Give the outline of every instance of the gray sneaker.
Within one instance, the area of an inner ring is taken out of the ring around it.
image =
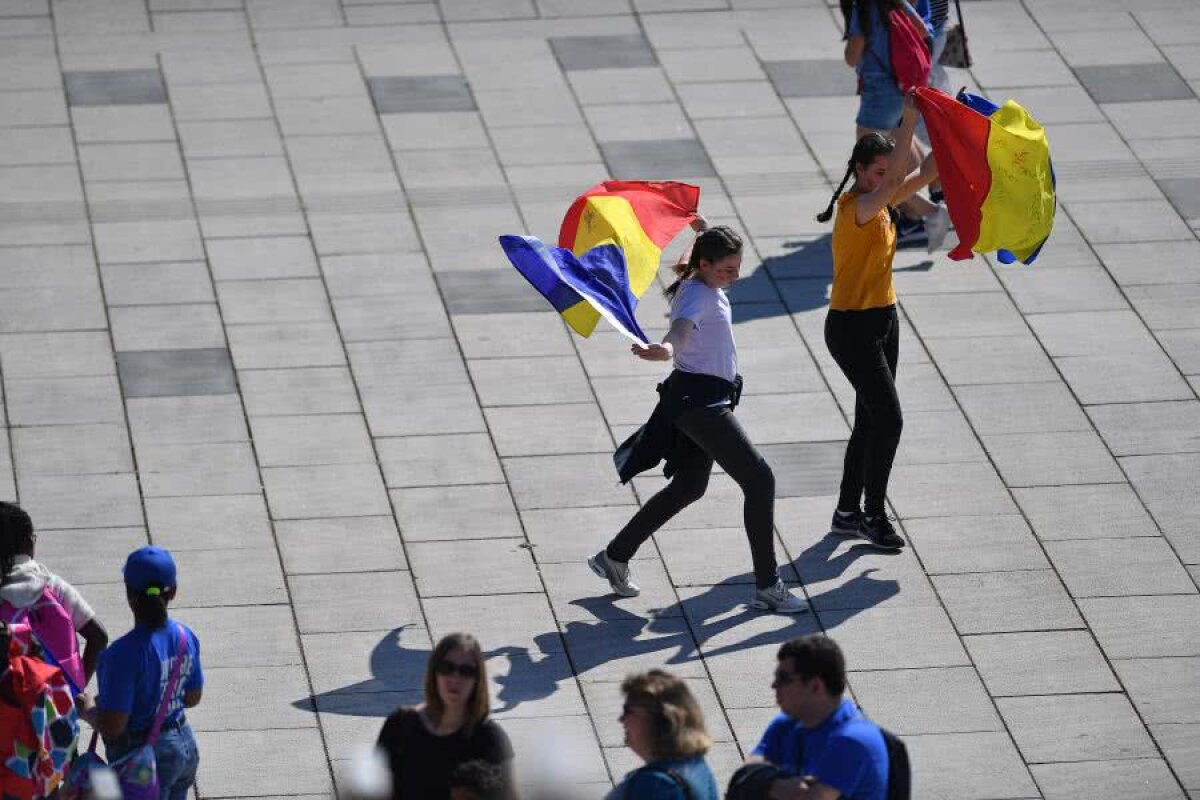
[[[749,605],[754,608],[782,614],[796,614],[807,613],[810,609],[806,601],[791,594],[782,580],[778,577],[776,583],[772,586],[765,589],[756,589],[754,597],[750,601]]]
[[[613,592],[623,597],[635,597],[639,595],[641,590],[631,579],[629,565],[610,559],[604,549],[587,560],[588,567],[598,576],[607,580]]]
[[[939,204],[933,212],[924,218],[925,228],[928,237],[927,250],[931,254],[941,249],[951,226],[951,221],[945,204]]]

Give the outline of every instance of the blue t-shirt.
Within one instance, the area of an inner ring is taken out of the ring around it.
[[[173,696],[164,722],[174,721],[183,713],[183,694],[200,689],[203,683],[198,640],[192,632],[180,623],[168,619],[168,624],[156,630],[138,626],[114,642],[102,653],[97,673],[99,687],[97,705],[101,709],[130,714],[127,731],[135,733],[149,731],[178,653],[178,631],[182,628],[187,636],[187,649]]]
[[[863,55],[857,67],[858,74],[863,77],[886,76],[893,77],[893,69],[891,65],[889,29],[884,18],[878,11],[878,6],[870,6],[868,25],[870,29],[869,35],[865,33],[864,24],[859,11],[859,5],[855,3],[848,22],[847,36],[865,36],[867,41]],[[917,6],[905,3],[922,18],[929,33],[932,38],[931,11],[929,0],[917,0]]]
[[[835,789],[847,800],[885,800],[888,776],[888,758],[885,744],[878,726],[866,719],[851,699],[844,698],[838,708],[822,724],[809,731],[796,720],[781,713],[772,720],[753,753],[779,768],[790,777],[813,776],[820,782]]]
[[[667,772],[676,771],[691,790],[691,796],[697,800],[720,800],[716,780],[702,755],[685,759],[656,761],[629,773],[621,783],[606,797],[610,800],[686,800],[687,796],[679,785]]]

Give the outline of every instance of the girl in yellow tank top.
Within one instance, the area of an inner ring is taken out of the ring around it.
[[[917,173],[906,179],[911,141],[917,113],[910,97],[905,99],[903,120],[895,141],[874,132],[859,138],[841,184],[817,220],[827,222],[838,208],[832,239],[834,277],[824,335],[828,349],[856,392],[854,427],[847,448],[839,497],[830,532],[861,537],[880,549],[897,550],[905,544],[886,514],[885,495],[904,420],[894,382],[898,359],[898,321],[892,271],[897,236],[889,206],[907,199],[938,177],[934,160],[928,158]],[[841,192],[853,178],[853,184],[845,196]]]

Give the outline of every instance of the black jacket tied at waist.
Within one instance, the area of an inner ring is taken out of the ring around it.
[[[616,449],[614,461],[621,483],[627,483],[636,475],[655,467],[665,459],[664,473],[669,479],[676,470],[672,459],[677,433],[674,422],[679,415],[690,409],[705,407],[737,407],[744,382],[739,374],[733,383],[715,375],[686,372],[676,369],[658,386],[659,400],[648,421]]]

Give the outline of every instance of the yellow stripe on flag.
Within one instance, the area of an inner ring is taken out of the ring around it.
[[[971,246],[975,252],[987,252],[1002,248],[1009,250],[1020,260],[1026,260],[1049,235],[1054,222],[1055,196],[1048,145],[1044,129],[1018,104],[1010,99],[989,118],[992,124],[988,139],[987,157],[992,176],[990,190],[981,208],[982,216],[978,240]]]
[[[589,337],[594,330],[600,318],[599,314],[587,301],[581,301],[561,312],[561,316],[571,328],[584,337]]]

